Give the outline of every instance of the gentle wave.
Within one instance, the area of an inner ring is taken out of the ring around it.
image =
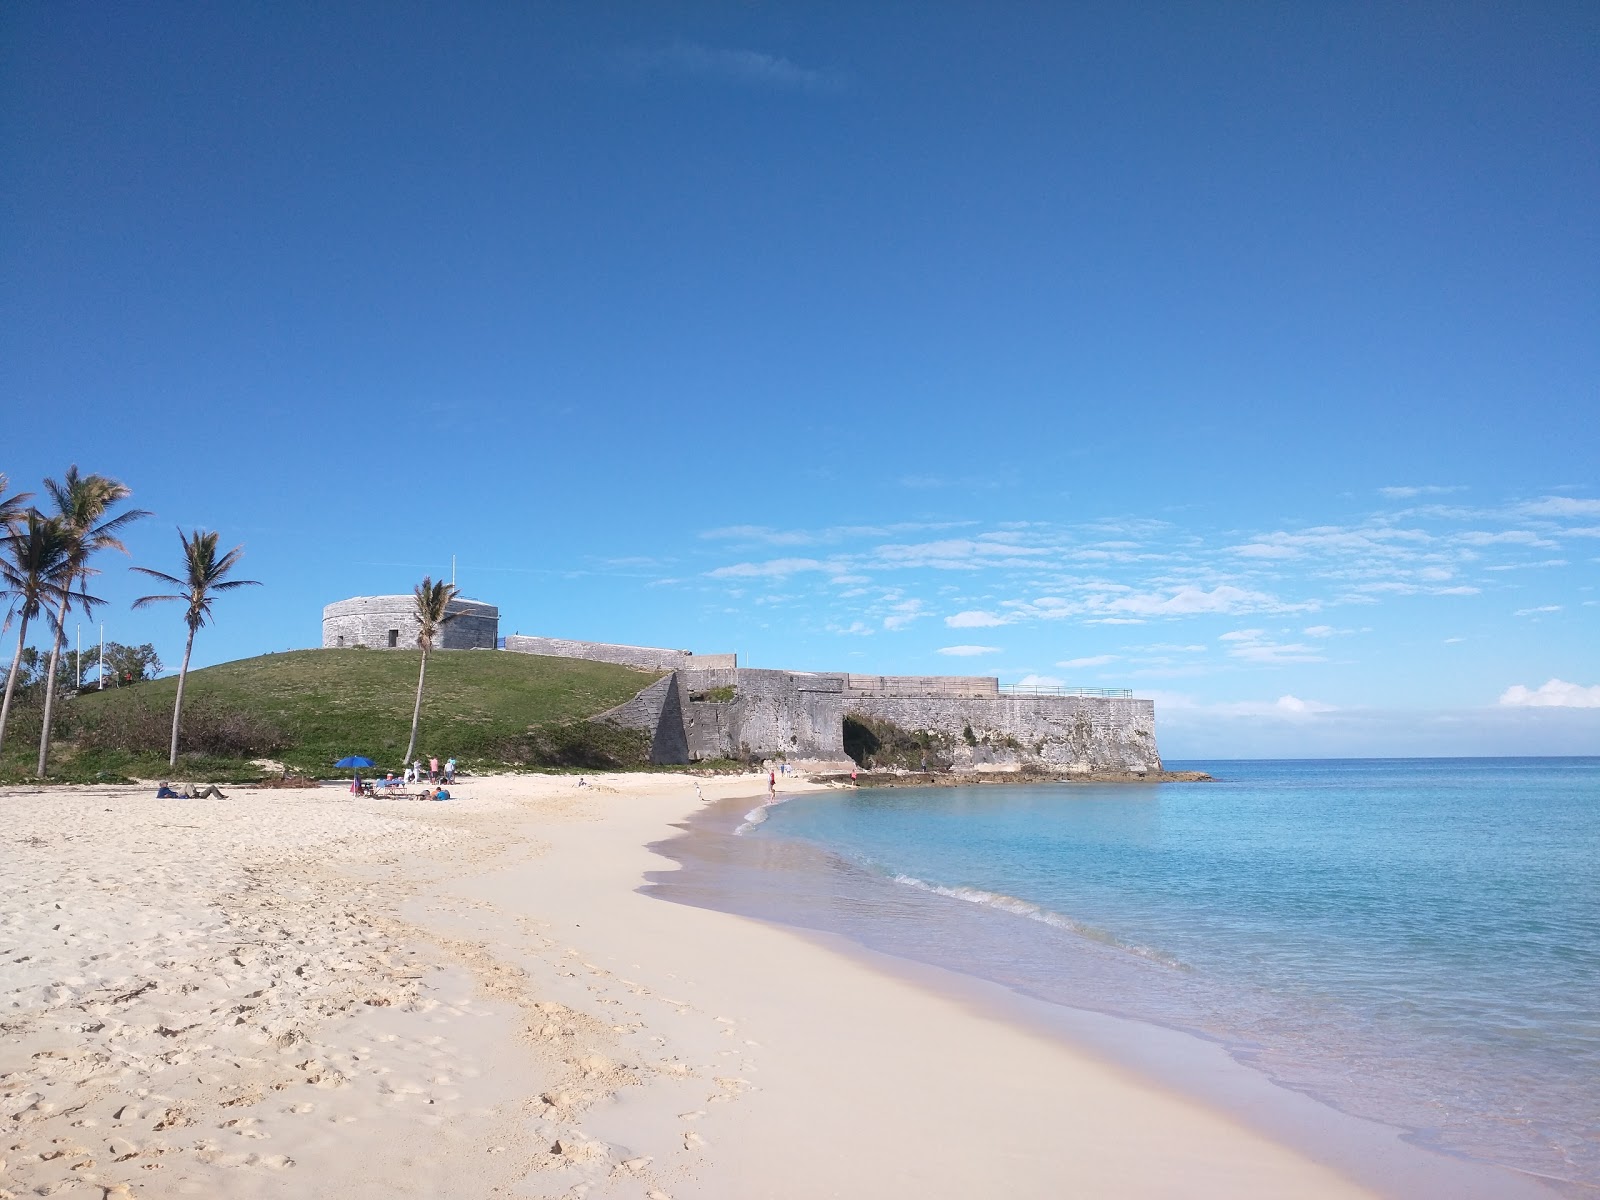
[[[1188,970],[1187,964],[1151,948],[1121,940],[1108,932],[1085,924],[1035,903],[1010,895],[967,886],[950,886],[935,884],[904,874],[894,874],[894,882],[923,891],[1006,912],[1058,928],[1095,942],[1174,969]],[[766,813],[761,812],[761,821],[766,820]]]
[[[746,814],[743,821],[734,831],[735,835],[744,835],[753,831],[767,820],[769,809],[785,802],[790,797],[784,796],[780,796],[764,801]]]

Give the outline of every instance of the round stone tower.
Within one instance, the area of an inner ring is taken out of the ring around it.
[[[415,599],[411,594],[352,598],[326,605],[323,611],[323,648],[334,648],[415,649],[417,644],[418,624],[415,613]],[[498,637],[498,607],[482,602],[458,598],[450,602],[449,611],[458,615],[441,627],[435,648],[448,649],[496,649]]]

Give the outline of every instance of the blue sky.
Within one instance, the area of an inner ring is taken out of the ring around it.
[[[1591,5],[637,5],[16,5],[0,14],[0,469],[28,489],[71,464],[121,477],[156,516],[130,539],[134,562],[172,569],[179,525],[217,528],[266,587],[228,596],[195,648],[198,663],[317,643],[321,604],[353,594],[403,591],[456,558],[465,591],[501,605],[503,630],[736,651],[748,665],[897,672],[967,672],[1133,689],[1157,699],[1166,756],[1600,752],[1600,216],[1600,12]],[[108,636],[182,653],[177,611],[129,612],[138,579],[107,559]]]

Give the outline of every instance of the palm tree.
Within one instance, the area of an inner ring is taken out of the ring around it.
[[[410,738],[403,760],[410,762],[416,744],[428,655],[443,626],[459,614],[448,609],[458,594],[455,585],[442,581],[434,582],[427,576],[414,591],[416,615],[419,625],[417,645],[423,650]]]
[[[8,497],[5,495],[9,482],[5,473],[0,473],[0,530],[4,530],[7,536],[14,534],[21,526],[25,520],[24,502],[32,498],[32,493],[16,493]]]
[[[148,568],[136,566],[131,569],[180,589],[180,593],[140,597],[133,603],[135,609],[160,601],[175,601],[187,603],[186,621],[188,634],[184,656],[178,679],[170,746],[169,767],[176,766],[182,701],[195,635],[211,616],[210,606],[214,594],[246,586],[260,586],[259,581],[225,579],[242,557],[242,544],[218,558],[218,533],[196,530],[190,538],[178,530],[184,553],[185,577],[181,578]]]
[[[18,615],[21,623],[16,649],[7,678],[3,703],[0,707],[0,744],[2,748],[29,624],[42,613],[51,614],[51,605],[62,606],[72,581],[70,568],[72,541],[57,519],[43,517],[36,509],[29,509],[11,534],[3,539],[0,556],[0,594],[10,600],[6,621]]]
[[[88,565],[93,555],[107,548],[128,553],[119,536],[128,523],[151,514],[142,510],[131,510],[109,519],[106,515],[112,507],[131,496],[131,490],[118,481],[101,475],[81,475],[74,463],[59,482],[46,478],[45,487],[55,504],[60,522],[73,542],[68,593],[75,580],[79,588],[78,601],[86,616],[92,616],[92,606],[100,601],[87,595],[87,579],[95,572]],[[65,639],[67,613],[73,598],[69,595],[62,596],[53,620],[56,633],[49,664],[37,773],[42,778],[45,774],[50,740],[57,667]]]

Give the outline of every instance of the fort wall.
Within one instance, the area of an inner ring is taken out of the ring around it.
[[[964,687],[940,693],[919,678],[905,677],[898,686],[907,694],[851,688],[851,676],[747,669],[677,671],[671,689],[654,683],[627,705],[601,717],[652,730],[653,761],[665,763],[727,758],[742,760],[780,757],[812,769],[849,769],[851,764],[843,743],[846,718],[890,723],[908,732],[926,734],[933,751],[929,766],[960,771],[1043,772],[1066,776],[1108,772],[1138,774],[1163,770],[1155,738],[1153,701],[1089,696],[988,694],[986,679],[967,680]]]
[[[503,642],[506,650],[518,653],[612,663],[648,670],[685,670],[699,668],[733,668],[737,666],[736,654],[695,655],[692,651],[593,642],[523,635],[508,635]]]

